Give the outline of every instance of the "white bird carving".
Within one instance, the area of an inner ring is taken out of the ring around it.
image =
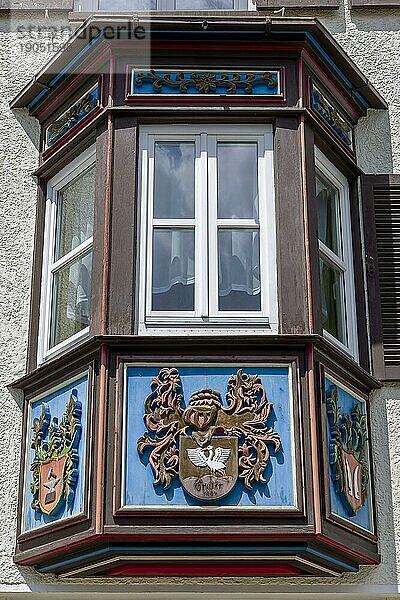
[[[228,448],[217,447],[215,448],[211,445],[204,449],[199,447],[195,449],[188,449],[188,455],[190,460],[194,466],[202,468],[207,467],[211,470],[212,474],[217,473],[221,475],[225,475],[225,466],[232,451]]]

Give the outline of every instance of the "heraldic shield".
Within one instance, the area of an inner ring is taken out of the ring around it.
[[[344,463],[344,470],[345,486],[344,491],[346,500],[350,507],[350,512],[355,513],[363,506],[362,487],[362,483],[363,464],[361,461],[357,460],[354,454],[341,450],[343,465]]]
[[[78,450],[82,431],[81,421],[82,407],[81,403],[77,398],[77,391],[73,389],[60,423],[56,417],[51,418],[49,407],[43,402],[40,418],[34,419],[32,428],[33,434],[31,447],[34,451],[34,459],[31,465],[32,477],[32,482],[30,486],[33,497],[31,505],[34,510],[45,515],[56,515],[63,504],[72,505],[79,474],[78,468],[79,464]]]
[[[353,517],[365,504],[368,494],[369,469],[368,462],[368,435],[366,425],[366,416],[361,412],[359,404],[355,403],[349,413],[343,415],[339,404],[338,387],[330,383],[327,392],[327,413],[330,439],[329,444],[329,457],[331,469],[331,474],[335,487],[348,514]]]
[[[154,485],[161,485],[166,491],[178,476],[185,491],[198,500],[207,502],[225,497],[232,491],[238,480],[242,480],[246,488],[251,490],[254,484],[267,484],[264,474],[270,460],[270,449],[279,450],[281,446],[280,436],[268,423],[273,404],[268,402],[261,378],[257,375],[251,375],[239,370],[228,378],[226,400],[223,404],[220,392],[207,388],[192,393],[186,408],[184,403],[182,386],[179,371],[175,368],[163,368],[151,382],[152,392],[145,401],[145,422],[148,430],[137,442],[138,453],[142,454],[149,448],[149,461],[155,477]]]
[[[45,514],[49,515],[54,512],[55,512],[63,496],[65,469],[67,461],[67,456],[47,462],[41,463],[39,469],[39,503],[41,511]]]
[[[202,449],[195,441],[189,437],[181,435],[179,445],[180,450],[179,471],[179,478],[186,491],[192,496],[201,500],[215,500],[223,497],[230,493],[234,487],[238,478],[238,439],[231,436],[216,436],[211,438],[208,445]]]

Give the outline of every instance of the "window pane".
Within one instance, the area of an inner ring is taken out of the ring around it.
[[[95,188],[95,167],[93,166],[79,176],[58,192],[58,220],[56,254],[56,259],[59,259],[91,237],[93,233],[93,220]]]
[[[194,255],[194,229],[155,229],[153,240],[153,271],[152,294],[152,308],[156,311],[194,311],[195,260]]]
[[[260,247],[258,230],[242,229],[221,229],[218,233],[219,273],[219,310],[226,311],[261,311],[260,277]]]
[[[92,250],[85,255],[80,257],[64,266],[54,273],[53,284],[53,303],[50,347],[57,345],[88,326],[90,321],[91,272],[92,270]]]
[[[178,10],[219,10],[224,9],[228,10],[234,8],[234,0],[175,0],[175,8]]]
[[[323,328],[344,344],[347,345],[347,337],[345,323],[344,283],[344,273],[329,263],[322,257],[320,257],[320,270],[322,303],[322,322]]]
[[[99,6],[98,10],[105,11],[115,11],[138,10],[154,10],[157,8],[157,4],[156,0],[99,0]]]
[[[318,237],[325,245],[338,255],[341,256],[339,240],[339,225],[338,221],[339,215],[339,191],[318,172],[316,178],[317,207],[318,213]]]
[[[154,201],[154,218],[194,218],[194,177],[195,143],[188,143],[171,142],[173,143],[155,143],[155,178]]]
[[[257,168],[257,143],[219,143],[217,151],[218,171],[218,218],[225,219],[235,218],[240,219],[253,219],[258,220],[258,191]]]

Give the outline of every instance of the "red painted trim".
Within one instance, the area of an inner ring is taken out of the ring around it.
[[[301,52],[298,58],[298,79],[299,95],[298,93],[299,98],[298,103],[299,101],[299,108],[303,108],[304,106],[304,100],[303,96],[304,92],[303,85],[304,87],[304,81],[303,56],[303,52]]]
[[[354,107],[343,94],[330,79],[322,69],[319,65],[308,52],[307,50],[304,50],[304,53],[316,69],[320,74],[322,79],[324,79],[328,85],[334,89],[337,94],[341,97],[343,101],[348,107],[351,111],[357,120],[361,117],[361,113],[354,108]]]
[[[261,540],[265,541],[278,540],[287,540],[296,541],[300,540],[309,541],[321,541],[329,547],[333,547],[340,550],[345,554],[353,557],[364,563],[371,564],[379,564],[379,560],[368,557],[326,537],[322,534],[253,534],[249,535],[221,534],[170,534],[162,535],[158,534],[113,534],[109,535],[105,534],[91,535],[84,539],[79,541],[66,544],[60,548],[48,550],[29,557],[18,559],[17,555],[15,562],[20,565],[29,565],[41,563],[48,558],[69,552],[94,543],[104,543],[116,541],[120,542],[137,541],[160,541],[160,539],[167,541],[190,541],[194,539],[199,540],[221,540],[240,541]]]
[[[368,564],[375,565],[380,563],[379,559],[373,559],[355,551],[350,549],[336,541],[332,540],[328,538],[322,534],[318,534],[316,538],[329,546],[338,549],[343,552],[345,552],[350,555],[362,560],[364,564]]]
[[[92,62],[87,65],[85,69],[75,78],[71,81],[69,85],[62,89],[53,99],[49,104],[46,104],[44,108],[38,113],[33,113],[38,120],[43,114],[46,114],[57,100],[62,97],[66,94],[68,90],[75,86],[76,84],[91,68],[97,62],[106,54],[110,52],[110,50],[107,46],[99,55],[98,54]],[[99,98],[101,103],[101,97]]]
[[[101,348],[101,355],[99,392],[98,413],[98,429],[96,465],[96,485],[95,508],[95,529],[96,533],[103,533],[104,490],[104,465],[105,459],[104,455],[105,449],[105,429],[106,409],[107,385],[108,350],[107,345],[103,344]]]
[[[107,576],[184,576],[188,577],[195,576],[297,576],[303,574],[299,568],[287,563],[265,564],[226,563],[213,561],[199,564],[194,563],[156,563],[152,564],[139,562],[137,563],[125,563],[107,571]]]
[[[152,41],[151,46],[152,50],[179,50],[180,55],[187,50],[195,50],[200,56],[203,50],[207,51],[210,50],[216,51],[227,50],[232,50],[236,52],[249,51],[253,54],[257,50],[266,50],[274,53],[278,52],[302,52],[303,45],[276,45],[270,42],[250,44],[246,43],[217,43],[211,44],[203,43],[199,40],[196,44],[183,42],[179,44],[166,42],[158,42]],[[132,49],[132,44],[127,42],[119,42],[111,44],[113,48],[124,49]],[[135,50],[148,48],[147,44],[140,44],[135,43]]]

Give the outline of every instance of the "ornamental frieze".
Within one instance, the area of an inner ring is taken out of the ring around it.
[[[97,83],[75,102],[60,116],[47,127],[45,136],[46,144],[46,150],[52,147],[92,113],[94,112],[99,105],[99,84]]]
[[[169,94],[192,95],[260,95],[277,96],[281,95],[281,72],[277,70],[244,72],[240,71],[235,72],[231,71],[218,72],[214,71],[173,71],[165,70],[161,71],[151,70],[145,72],[132,70],[131,81],[131,94]]]
[[[311,106],[313,110],[318,116],[331,131],[336,136],[338,136],[348,149],[353,150],[353,133],[351,125],[342,116],[338,108],[312,83],[311,94]]]

